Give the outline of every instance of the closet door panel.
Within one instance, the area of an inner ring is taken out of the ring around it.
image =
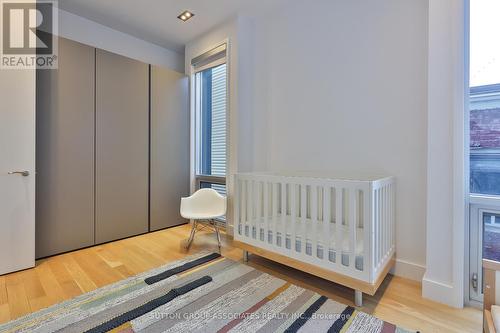
[[[55,70],[37,70],[37,136],[36,155],[37,159],[36,212],[36,254],[38,258],[72,250],[94,244],[94,83],[95,49],[60,37],[59,42],[59,68]]]
[[[189,120],[188,97],[188,78],[181,74],[164,68],[152,66],[151,73],[151,168],[150,197],[150,227],[151,231],[186,223],[179,213],[180,197],[189,195]]]
[[[96,55],[96,243],[101,243],[147,232],[148,228],[148,205],[149,139],[149,66],[144,63],[98,49]]]

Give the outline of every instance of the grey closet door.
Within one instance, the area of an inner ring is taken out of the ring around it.
[[[188,79],[182,74],[152,65],[151,70],[151,167],[150,190],[150,227],[151,231],[186,223],[179,214],[180,198],[189,194],[189,120],[188,97]]]
[[[37,125],[36,162],[37,166],[36,189],[36,258],[43,257],[87,246],[94,244],[94,73],[95,49],[60,37],[59,42],[59,68],[55,70],[37,70]]]
[[[144,63],[98,49],[96,53],[96,243],[101,243],[147,232],[148,228],[148,202],[149,188],[148,184],[149,162],[149,66]]]

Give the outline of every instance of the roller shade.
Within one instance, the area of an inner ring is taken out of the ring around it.
[[[212,69],[212,106],[211,104],[212,118],[211,145],[211,169],[212,175],[219,176],[226,176],[226,92],[226,64],[224,64]]]
[[[196,57],[191,60],[191,64],[193,67],[195,72],[201,71],[208,68],[217,66],[221,64],[226,62],[227,44],[225,43],[217,47]]]

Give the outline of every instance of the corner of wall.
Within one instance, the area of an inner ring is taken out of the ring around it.
[[[420,282],[422,282],[425,272],[425,266],[400,259],[396,259],[395,266],[391,272],[391,274],[408,279]]]

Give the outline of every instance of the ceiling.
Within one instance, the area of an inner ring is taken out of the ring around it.
[[[248,15],[256,15],[275,10],[287,0],[59,0],[59,7],[64,10],[144,40],[157,44],[173,51],[183,53],[185,44],[237,14]],[[176,17],[186,9],[194,13],[194,17],[186,22],[183,22]]]

